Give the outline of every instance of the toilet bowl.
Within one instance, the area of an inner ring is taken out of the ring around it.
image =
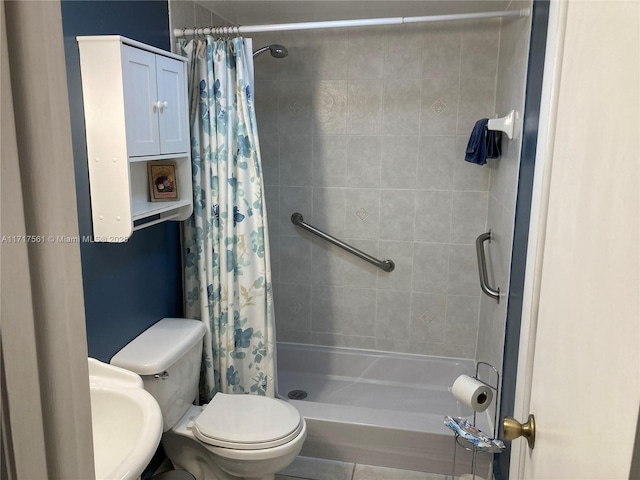
[[[214,424],[208,424],[212,412],[216,413],[217,401],[225,397],[237,397],[233,395],[217,394],[207,406],[192,406],[182,419],[172,428],[163,435],[162,444],[167,455],[176,466],[192,473],[196,478],[229,480],[246,479],[272,480],[275,473],[287,467],[299,453],[306,437],[306,425],[302,417],[293,430],[283,435],[290,426],[277,430],[269,426],[264,430],[256,430],[266,425],[254,425],[255,433],[262,432],[261,441],[246,441],[247,435],[251,431],[242,427],[249,427],[250,422],[241,422],[236,430],[231,430],[219,436],[211,436],[203,435],[202,430],[211,432],[216,428]],[[280,402],[290,407],[286,402],[255,396],[249,397],[263,403]],[[233,424],[233,414],[225,417],[229,426]],[[214,427],[211,431],[202,425],[206,424]],[[251,411],[257,413],[260,409]],[[240,408],[233,411],[240,412]]]
[[[156,323],[127,345],[112,358],[111,364],[133,371],[142,377],[145,387],[156,399],[163,414],[163,434],[161,442],[168,457],[175,466],[189,472],[199,480],[272,480],[277,472],[289,465],[300,452],[307,433],[305,421],[291,404],[281,400],[257,395],[226,394],[217,393],[206,406],[192,405],[197,394],[204,327],[200,321],[168,318]]]

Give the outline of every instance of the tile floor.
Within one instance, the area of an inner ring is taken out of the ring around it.
[[[452,477],[442,475],[390,468],[381,467],[305,457],[300,456],[288,467],[275,476],[276,480],[448,480]]]
[[[291,465],[276,475],[274,480],[451,480],[452,476],[447,476],[414,471],[358,464],[299,456]],[[174,469],[167,458],[164,463],[155,471],[154,476]]]

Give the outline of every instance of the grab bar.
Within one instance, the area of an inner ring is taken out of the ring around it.
[[[291,219],[292,223],[335,245],[360,258],[368,262],[385,271],[390,272],[394,270],[395,266],[394,262],[391,260],[379,260],[340,240],[304,222],[302,214],[296,212],[292,214]]]
[[[500,289],[489,286],[486,260],[484,246],[484,242],[491,241],[491,231],[479,235],[476,240],[476,250],[479,270],[480,286],[483,293],[494,299],[495,299],[498,304],[500,300]]]

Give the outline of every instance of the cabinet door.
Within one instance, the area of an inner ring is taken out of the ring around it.
[[[128,156],[135,156],[156,155],[161,153],[158,122],[158,116],[155,54],[123,44],[123,79],[124,85],[125,119]]]
[[[186,112],[186,97],[184,63],[170,58],[157,55],[156,62],[159,114],[160,140],[160,149],[162,154],[183,153],[187,152],[189,143],[188,123],[188,116]]]

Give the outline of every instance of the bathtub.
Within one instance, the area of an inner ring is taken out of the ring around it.
[[[448,475],[453,472],[454,435],[443,423],[444,415],[467,417],[472,420],[472,410],[456,401],[449,390],[453,382],[461,374],[474,375],[474,364],[472,360],[447,358],[279,342],[277,346],[278,394],[293,404],[306,419],[309,434],[300,455],[334,460]],[[458,445],[456,452],[456,475],[471,472],[471,454]],[[490,455],[478,452],[476,473],[488,478]],[[486,433],[490,431],[486,414],[477,414],[477,426]]]

